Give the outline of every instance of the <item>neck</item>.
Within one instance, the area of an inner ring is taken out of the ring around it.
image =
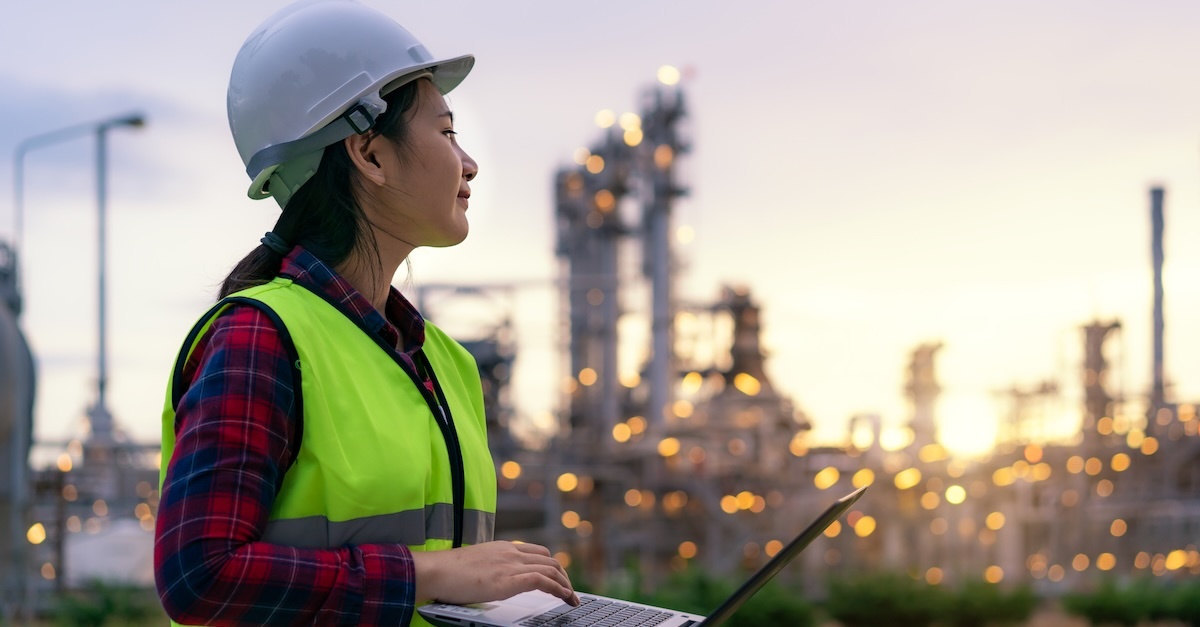
[[[399,266],[413,249],[411,245],[372,228],[371,233],[379,254],[377,259],[371,247],[355,248],[347,259],[335,267],[336,271],[358,291],[363,294],[380,313],[384,315],[391,282]]]

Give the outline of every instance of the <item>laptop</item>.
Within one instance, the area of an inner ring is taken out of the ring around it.
[[[540,591],[525,592],[505,600],[464,606],[436,603],[419,607],[418,611],[428,622],[444,627],[568,627],[574,625],[602,625],[609,627],[716,627],[724,623],[746,601],[779,572],[828,527],[857,501],[865,490],[865,486],[837,500],[746,581],[714,611],[707,617],[590,594],[579,593],[580,606],[572,607],[556,597]]]

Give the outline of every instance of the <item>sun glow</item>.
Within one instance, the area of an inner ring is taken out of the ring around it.
[[[940,402],[938,410],[938,440],[955,455],[974,457],[986,453],[994,448],[997,434],[996,408],[989,397],[983,394],[961,392],[947,394]]]

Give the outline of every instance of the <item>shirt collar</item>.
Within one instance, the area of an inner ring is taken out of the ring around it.
[[[393,286],[389,286],[389,293],[385,307],[386,317],[377,310],[364,295],[359,292],[331,267],[298,244],[283,260],[279,274],[291,279],[296,283],[326,297],[345,315],[380,336],[391,346],[397,346],[399,338],[403,338],[403,346],[398,347],[405,353],[412,353],[422,348],[425,337],[425,326],[424,319],[414,306]]]

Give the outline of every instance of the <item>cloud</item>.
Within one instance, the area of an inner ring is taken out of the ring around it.
[[[48,82],[34,83],[10,75],[0,74],[0,92],[6,95],[0,102],[0,167],[11,172],[17,147],[30,138],[74,126],[82,125],[132,113],[142,113],[148,122],[143,129],[127,131],[139,137],[119,137],[117,130],[109,134],[110,177],[120,172],[136,172],[140,192],[162,191],[172,184],[168,181],[178,174],[174,159],[164,157],[164,151],[183,149],[171,138],[210,138],[204,149],[218,146],[210,130],[216,122],[211,113],[177,100],[137,89],[115,88],[75,90],[61,84]],[[94,143],[85,127],[78,138],[65,137],[61,142],[37,147],[25,155],[26,190],[34,189],[34,185],[48,185],[58,189],[93,186],[95,168]],[[12,177],[0,177],[0,187],[11,189]]]

